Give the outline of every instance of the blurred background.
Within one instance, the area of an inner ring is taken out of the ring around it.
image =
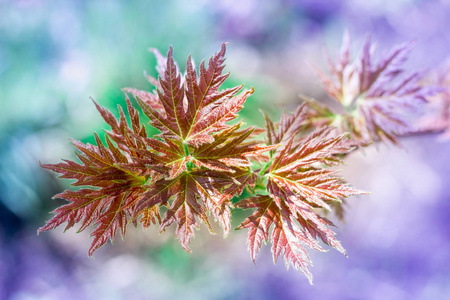
[[[218,51],[222,42],[229,42],[227,53],[227,71],[231,72],[230,85],[243,83],[257,90],[249,99],[241,115],[249,125],[263,126],[260,108],[277,118],[282,111],[295,108],[300,102],[299,93],[319,98],[324,96],[319,81],[306,62],[324,68],[322,48],[337,53],[345,29],[349,29],[353,37],[355,50],[359,49],[366,34],[370,34],[381,51],[402,42],[416,40],[417,44],[408,62],[410,69],[433,69],[445,65],[450,47],[450,1],[442,0],[326,0],[280,0],[276,1],[190,0],[118,0],[90,1],[0,0],[0,299],[26,300],[41,299],[372,299],[448,299],[450,292],[450,163],[448,158],[450,143],[439,141],[436,135],[412,137],[401,140],[407,150],[382,145],[351,155],[342,173],[357,188],[370,191],[372,195],[353,198],[348,202],[346,224],[338,223],[338,237],[348,251],[349,259],[336,252],[312,253],[314,285],[310,286],[302,274],[293,270],[286,271],[282,261],[273,265],[269,246],[263,247],[254,266],[246,249],[246,231],[235,231],[224,241],[220,233],[212,237],[203,227],[192,241],[193,254],[186,254],[169,231],[159,236],[156,230],[136,230],[130,226],[124,242],[118,237],[114,245],[108,243],[95,253],[95,261],[86,254],[91,241],[88,230],[77,235],[74,228],[63,234],[62,228],[36,236],[36,230],[52,216],[48,213],[64,202],[50,198],[68,187],[69,183],[40,168],[39,162],[52,163],[75,158],[68,137],[93,143],[93,131],[102,132],[105,126],[89,97],[117,113],[116,104],[124,105],[123,87],[151,89],[142,72],[154,75],[155,58],[146,49],[155,47],[165,54],[171,44],[181,67],[190,53],[197,63]],[[245,216],[237,214],[233,220],[235,228]]]

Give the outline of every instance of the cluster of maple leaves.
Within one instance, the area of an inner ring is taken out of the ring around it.
[[[340,215],[342,211],[341,204],[347,197],[363,193],[346,184],[331,167],[341,163],[342,156],[373,141],[386,140],[397,143],[396,136],[409,129],[409,124],[403,117],[409,109],[415,109],[430,95],[435,94],[436,90],[419,85],[420,73],[415,73],[397,80],[403,73],[402,66],[411,44],[400,46],[378,63],[371,62],[370,41],[366,40],[361,58],[350,64],[349,38],[345,38],[343,49],[337,63],[329,65],[335,81],[320,73],[326,92],[344,107],[345,113],[339,114],[313,100],[301,105],[291,114],[283,114],[278,122],[274,122],[265,114],[266,129],[244,127],[243,123],[231,124],[254,89],[242,91],[243,86],[219,89],[229,74],[223,74],[226,45],[206,64],[203,60],[197,72],[190,56],[187,60],[185,76],[181,74],[174,60],[171,47],[166,58],[156,51],[158,79],[147,76],[156,89],[150,92],[127,88],[123,91],[133,95],[151,125],[160,131],[154,138],[148,135],[136,109],[126,97],[129,122],[123,109],[119,107],[120,117],[116,119],[111,112],[95,103],[99,112],[111,129],[105,133],[105,143],[95,133],[96,146],[73,140],[79,163],[68,160],[55,164],[43,164],[42,167],[61,174],[60,178],[75,179],[72,185],[83,187],[75,190],[67,190],[53,197],[65,199],[68,203],[56,209],[53,218],[38,231],[48,231],[66,222],[66,230],[80,222],[79,232],[90,226],[95,228],[91,234],[93,241],[89,251],[90,256],[108,240],[113,240],[119,229],[124,236],[128,223],[141,224],[145,228],[155,224],[162,231],[175,222],[176,236],[184,249],[189,252],[189,241],[202,222],[212,233],[211,219],[219,222],[226,236],[230,230],[231,210],[236,208],[253,210],[252,214],[240,224],[239,229],[248,229],[248,249],[254,261],[263,241],[271,241],[274,262],[282,255],[288,267],[290,263],[312,281],[307,248],[323,251],[322,243],[330,246],[345,254],[345,250],[331,229],[333,225],[323,214],[328,210]],[[232,204],[246,188],[252,196]]]

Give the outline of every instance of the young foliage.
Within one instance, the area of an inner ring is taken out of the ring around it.
[[[113,240],[118,227],[124,235],[128,220],[136,221],[139,217],[145,228],[158,222],[161,231],[176,222],[176,234],[183,248],[189,252],[188,244],[200,220],[212,232],[208,214],[211,213],[224,229],[226,235],[230,229],[230,198],[242,192],[244,185],[253,184],[255,179],[250,168],[250,158],[257,157],[275,146],[259,146],[260,142],[248,140],[254,135],[252,128],[241,130],[242,123],[231,125],[226,123],[236,118],[246,99],[253,91],[247,91],[237,95],[243,86],[218,90],[229,74],[222,74],[224,66],[225,43],[221,50],[209,60],[208,67],[201,63],[198,78],[192,60],[188,58],[186,77],[181,75],[173,59],[171,47],[165,60],[157,51],[159,79],[149,78],[158,88],[152,93],[131,89],[125,89],[134,95],[146,116],[150,119],[150,125],[160,130],[160,134],[155,138],[148,137],[144,127],[140,122],[137,111],[126,98],[131,121],[128,125],[123,110],[119,107],[120,116],[119,121],[106,109],[96,105],[101,115],[111,128],[106,134],[106,145],[95,135],[97,146],[87,145],[74,141],[74,146],[82,153],[76,153],[82,164],[69,161],[57,164],[46,164],[42,166],[61,174],[62,178],[76,179],[75,186],[89,186],[83,189],[63,192],[54,197],[67,199],[70,203],[55,210],[56,215],[39,231],[52,229],[65,222],[68,228],[82,221],[80,231],[91,225],[97,226],[92,233],[94,240],[89,251],[90,255],[109,239]],[[160,206],[168,206],[168,211],[160,217]]]
[[[111,125],[112,131],[108,132],[105,138],[106,145],[100,140],[99,136],[95,134],[97,146],[82,143],[74,140],[73,145],[81,152],[75,153],[82,164],[66,160],[58,164],[45,164],[41,166],[60,174],[62,178],[75,179],[74,186],[86,186],[84,188],[73,191],[67,190],[53,197],[68,200],[70,203],[58,208],[54,211],[56,215],[44,226],[40,228],[38,232],[53,229],[63,223],[67,222],[66,231],[77,223],[82,222],[79,231],[84,231],[90,224],[97,227],[91,234],[94,238],[88,254],[92,256],[93,252],[110,238],[113,241],[116,232],[119,228],[124,236],[127,223],[133,214],[136,203],[147,190],[147,182],[151,177],[153,172],[145,165],[152,162],[149,158],[142,155],[139,151],[145,151],[146,147],[143,140],[146,135],[145,127],[140,123],[138,114],[127,99],[128,110],[131,118],[130,128],[127,124],[125,115],[120,108],[120,119],[118,123],[110,112],[96,104],[98,109],[107,122]]]
[[[347,197],[362,193],[347,185],[341,178],[334,176],[335,171],[323,167],[335,165],[341,162],[336,155],[348,153],[354,148],[355,144],[346,138],[346,134],[335,137],[328,137],[332,128],[326,127],[302,138],[295,137],[304,127],[307,107],[303,104],[291,115],[283,114],[279,123],[275,124],[266,115],[267,144],[281,143],[277,150],[272,152],[272,159],[261,172],[267,182],[266,187],[268,194],[258,194],[251,198],[240,201],[236,206],[242,208],[256,208],[255,213],[246,219],[238,228],[248,228],[248,247],[251,257],[254,261],[263,241],[271,240],[273,258],[275,263],[282,252],[287,267],[291,264],[300,271],[312,282],[312,277],[309,268],[312,264],[304,247],[324,251],[317,241],[319,240],[345,254],[345,250],[336,238],[334,232],[328,227],[334,225],[329,221],[318,214],[319,209],[331,210],[331,205]]]
[[[80,223],[79,232],[93,225],[90,256],[109,239],[113,241],[118,229],[124,237],[128,222],[133,222],[135,226],[140,222],[145,229],[155,224],[161,232],[174,223],[176,236],[183,248],[189,252],[190,240],[202,222],[213,234],[211,219],[217,221],[223,229],[225,237],[229,232],[233,197],[240,195],[246,187],[253,196],[237,203],[236,207],[257,209],[238,228],[248,228],[248,246],[253,261],[263,241],[271,240],[274,262],[282,254],[287,266],[291,264],[312,280],[309,269],[311,262],[305,248],[323,251],[320,241],[346,254],[330,227],[333,223],[319,214],[338,206],[347,197],[361,193],[348,185],[328,167],[341,163],[340,156],[353,150],[356,144],[347,138],[347,134],[331,135],[331,127],[325,126],[306,136],[301,136],[305,127],[310,123],[308,106],[302,105],[291,115],[283,114],[279,122],[274,124],[266,114],[266,130],[243,127],[243,123],[230,124],[237,116],[253,89],[241,92],[243,86],[219,89],[229,74],[223,74],[226,48],[224,43],[220,51],[212,57],[207,64],[203,60],[197,72],[191,58],[187,59],[185,76],[181,74],[173,58],[173,51],[171,47],[166,58],[153,49],[157,59],[158,79],[146,76],[156,89],[150,92],[129,88],[123,90],[134,95],[142,111],[149,118],[149,124],[160,131],[155,137],[149,137],[137,111],[126,96],[129,121],[120,105],[118,120],[110,111],[94,102],[99,112],[110,128],[106,133],[104,143],[95,132],[96,145],[84,144],[78,141],[72,142],[77,150],[78,163],[68,160],[55,164],[43,164],[42,167],[61,174],[60,178],[75,179],[72,185],[82,187],[76,190],[67,190],[54,197],[65,199],[68,203],[56,209],[53,218],[37,232],[47,231],[67,222],[66,229]],[[267,137],[266,145],[255,138],[264,131]]]
[[[387,141],[398,145],[397,136],[415,131],[415,127],[410,117],[420,112],[427,97],[437,93],[436,89],[419,85],[422,73],[416,72],[406,75],[403,65],[414,44],[409,42],[398,46],[378,60],[374,60],[375,46],[371,44],[370,37],[366,38],[360,57],[351,63],[350,56],[350,38],[348,31],[344,36],[341,52],[335,63],[327,56],[331,78],[320,71],[316,69],[327,93],[342,106],[343,113],[336,113],[328,107],[315,103],[310,112],[311,124],[319,127],[325,124],[336,126],[343,132],[350,132],[352,138],[363,144],[374,141]]]

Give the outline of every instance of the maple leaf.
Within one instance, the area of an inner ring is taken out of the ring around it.
[[[316,69],[327,93],[342,106],[343,113],[335,113],[318,105],[312,108],[310,114],[311,122],[314,126],[318,127],[324,124],[336,126],[343,132],[350,132],[352,137],[363,144],[374,141],[387,141],[398,145],[397,136],[414,131],[414,126],[411,116],[418,114],[422,109],[427,97],[439,92],[435,88],[420,86],[419,81],[423,74],[417,71],[405,76],[403,65],[414,44],[406,43],[398,46],[378,61],[374,60],[375,47],[371,44],[370,37],[366,37],[361,56],[353,62],[350,61],[350,36],[347,32],[344,36],[341,52],[335,63],[327,56],[332,79]]]
[[[231,199],[242,192],[245,186],[253,186],[257,176],[253,172],[251,159],[262,161],[269,158],[262,153],[276,149],[275,145],[265,146],[253,138],[261,132],[253,128],[241,129],[242,123],[229,126],[228,122],[236,118],[248,96],[253,93],[253,89],[237,94],[243,86],[219,90],[229,74],[222,74],[224,67],[225,43],[220,51],[210,59],[207,68],[204,61],[200,64],[198,77],[191,59],[187,60],[186,75],[182,76],[173,58],[173,49],[169,50],[167,59],[154,49],[157,58],[159,79],[147,76],[157,90],[149,92],[128,88],[123,90],[135,96],[143,112],[149,119],[149,124],[161,131],[156,137],[149,137],[137,111],[126,96],[127,109],[130,119],[129,123],[123,110],[119,105],[119,119],[115,118],[111,112],[94,102],[103,119],[112,128],[105,133],[106,146],[95,133],[96,146],[73,141],[74,146],[81,152],[77,154],[81,164],[66,160],[58,164],[46,164],[41,166],[61,174],[62,178],[75,179],[74,185],[88,187],[75,191],[67,191],[55,196],[71,202],[54,210],[55,216],[38,231],[53,229],[67,221],[67,229],[80,222],[82,231],[90,225],[96,226],[91,235],[95,238],[89,251],[90,255],[109,239],[113,240],[118,228],[124,236],[127,223],[132,221],[136,226],[139,219],[144,228],[159,224],[160,232],[176,222],[176,235],[181,245],[186,251],[190,251],[188,245],[200,223],[204,223],[211,233],[210,215],[220,223],[225,235],[230,231]],[[159,210],[164,205],[168,210]]]
[[[238,130],[242,124],[236,124],[221,132],[212,135],[212,142],[193,146],[189,146],[174,142],[169,139],[162,141],[155,139],[147,139],[148,143],[159,155],[153,161],[162,162],[165,169],[165,178],[156,183],[157,190],[173,184],[170,194],[174,195],[175,199],[161,226],[162,230],[176,220],[179,226],[181,221],[184,227],[177,228],[177,236],[184,235],[180,241],[184,249],[188,250],[189,237],[194,233],[193,229],[199,227],[194,217],[198,217],[210,228],[209,221],[204,212],[211,212],[227,234],[230,228],[230,214],[229,207],[231,198],[236,194],[240,194],[245,186],[253,184],[254,179],[249,158],[274,148],[266,146],[259,146],[256,141],[243,143],[253,133],[251,128],[242,131]],[[142,197],[139,206],[138,211],[148,208],[155,204],[155,195],[150,197]],[[153,187],[149,187],[149,192],[153,192]],[[164,197],[157,201],[163,202]],[[198,203],[197,199],[202,199]]]
[[[266,115],[266,126],[268,134],[268,144],[280,141],[283,145],[276,150],[271,160],[261,172],[267,180],[266,187],[269,195],[257,195],[251,198],[238,202],[236,206],[242,208],[257,208],[256,212],[245,220],[238,228],[249,228],[247,244],[253,261],[263,242],[271,240],[274,263],[282,253],[287,267],[291,264],[298,269],[312,282],[312,276],[309,270],[311,263],[305,248],[306,247],[320,251],[324,250],[318,243],[318,239],[330,246],[345,254],[345,250],[335,237],[335,233],[329,227],[334,225],[328,220],[318,214],[319,209],[331,210],[331,206],[350,196],[363,193],[347,185],[343,179],[335,176],[336,171],[323,167],[336,165],[341,162],[337,155],[347,153],[353,150],[355,144],[347,138],[346,134],[335,136],[330,135],[331,128],[325,127],[303,138],[298,137],[298,133],[303,129],[306,117],[306,109],[304,105],[290,115],[283,115],[279,123],[275,124]]]
[[[242,194],[246,186],[253,197],[237,202],[236,207],[257,209],[238,228],[249,228],[248,246],[253,261],[263,241],[271,240],[274,263],[282,255],[288,268],[291,264],[313,281],[309,268],[311,264],[306,248],[324,251],[319,241],[346,253],[330,228],[333,224],[319,214],[321,210],[329,210],[349,196],[361,193],[349,186],[330,169],[324,168],[340,164],[340,155],[350,152],[356,145],[343,134],[331,137],[331,128],[325,127],[305,137],[298,134],[308,125],[308,107],[303,105],[290,115],[284,113],[276,125],[265,115],[267,142],[265,146],[257,138],[263,131],[252,127],[242,129],[243,123],[229,124],[238,114],[253,89],[241,92],[243,86],[219,89],[229,74],[223,74],[226,48],[224,43],[220,50],[207,63],[200,63],[198,74],[190,57],[187,59],[185,76],[181,74],[173,58],[173,49],[169,49],[166,59],[156,49],[158,79],[146,76],[156,89],[149,92],[126,87],[123,91],[133,95],[152,126],[160,131],[156,136],[150,137],[140,119],[139,113],[126,95],[126,104],[130,121],[120,105],[118,118],[95,102],[97,109],[110,128],[106,133],[104,142],[95,134],[96,146],[73,141],[80,163],[67,160],[56,164],[45,164],[41,166],[61,174],[61,178],[74,179],[72,185],[82,187],[76,191],[67,190],[55,196],[70,202],[54,210],[55,216],[37,232],[53,229],[67,222],[66,230],[81,222],[79,232],[93,225],[90,256],[109,239],[113,241],[118,230],[124,237],[128,223],[133,222],[136,227],[139,221],[145,229],[154,224],[162,233],[168,226],[175,225],[175,234],[183,249],[190,252],[189,243],[202,222],[213,234],[211,220],[218,221],[226,237],[229,231],[233,198]],[[264,188],[264,195],[258,192]]]
[[[140,99],[138,93],[134,93],[140,106],[149,119],[151,124],[162,132],[155,138],[145,138],[145,142],[150,149],[147,154],[154,163],[150,163],[162,174],[162,179],[149,188],[150,197],[142,197],[139,203],[137,213],[168,200],[152,194],[154,189],[158,190],[163,186],[171,185],[170,192],[172,201],[166,214],[162,219],[160,227],[161,231],[174,222],[177,223],[176,235],[185,251],[190,251],[188,244],[195,231],[199,226],[198,219],[212,231],[208,216],[210,212],[223,228],[225,236],[230,230],[230,198],[241,193],[245,186],[254,184],[255,177],[251,172],[251,158],[262,158],[261,154],[274,148],[274,146],[260,146],[260,141],[252,140],[255,130],[251,128],[240,130],[242,123],[231,125],[226,124],[237,117],[237,113],[241,110],[246,99],[254,90],[237,95],[243,86],[218,90],[228,76],[222,74],[224,67],[225,44],[223,44],[220,51],[210,59],[207,68],[204,61],[200,64],[198,77],[191,59],[187,60],[185,77],[181,75],[176,64],[173,60],[173,49],[169,49],[167,59],[158,59],[167,65],[159,67],[159,84],[155,85],[158,90],[151,95],[155,95],[156,102],[161,103],[161,107],[149,105]]]
[[[173,49],[169,50],[165,68],[161,71],[158,91],[154,94],[157,102],[164,108],[159,110],[159,106],[153,106],[142,100],[136,92],[137,99],[145,114],[149,117],[151,125],[161,130],[161,136],[177,140],[190,145],[194,145],[212,141],[212,133],[228,128],[227,122],[236,118],[248,96],[253,93],[253,90],[248,91],[239,96],[235,96],[244,86],[239,86],[219,91],[220,87],[230,74],[222,74],[224,67],[225,44],[222,44],[221,50],[209,60],[208,67],[205,67],[205,62],[201,62],[198,79],[192,60],[188,57],[185,79],[180,73],[173,59]]]
[[[75,141],[71,142],[80,152],[76,153],[82,164],[66,160],[62,163],[54,164],[43,164],[42,167],[60,173],[62,178],[73,179],[77,180],[71,185],[80,186],[90,186],[85,188],[74,191],[67,190],[53,197],[61,198],[71,202],[53,211],[56,215],[44,226],[40,228],[37,233],[55,228],[63,223],[67,222],[66,231],[77,223],[82,222],[79,231],[82,231],[90,225],[97,226],[91,235],[94,239],[89,250],[89,255],[92,256],[93,252],[110,238],[113,242],[117,229],[119,228],[124,236],[128,218],[131,214],[133,205],[145,189],[144,184],[149,176],[147,171],[142,172],[137,168],[133,167],[133,163],[106,137],[109,148],[104,145],[97,134],[95,134],[96,146]]]

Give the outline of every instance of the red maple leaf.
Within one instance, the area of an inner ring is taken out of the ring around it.
[[[55,210],[56,215],[39,231],[50,230],[67,221],[67,228],[82,221],[81,231],[91,224],[97,227],[92,233],[94,240],[89,251],[90,255],[110,237],[111,241],[119,227],[124,235],[127,223],[131,220],[136,222],[140,216],[144,228],[159,222],[161,231],[176,222],[176,235],[185,250],[190,251],[188,245],[201,221],[212,231],[209,218],[209,213],[218,221],[227,235],[230,228],[230,201],[233,196],[241,193],[246,185],[253,185],[255,180],[250,159],[264,159],[264,152],[271,150],[276,146],[261,146],[260,142],[252,139],[259,131],[249,128],[241,130],[242,123],[229,126],[228,122],[236,118],[246,99],[254,90],[237,95],[243,86],[219,90],[229,74],[222,74],[224,67],[225,43],[220,51],[210,59],[207,67],[201,62],[198,78],[192,60],[188,58],[185,77],[181,76],[170,49],[166,60],[157,52],[159,80],[149,77],[150,82],[155,83],[156,91],[148,92],[127,88],[126,91],[134,95],[152,126],[161,131],[156,137],[149,137],[140,121],[138,112],[126,98],[130,121],[128,125],[124,111],[119,108],[119,121],[106,109],[96,105],[103,118],[111,127],[106,136],[106,147],[96,134],[97,146],[87,145],[74,141],[74,145],[82,152],[76,154],[83,164],[67,161],[57,164],[48,164],[42,166],[61,174],[63,178],[76,179],[74,185],[90,187],[75,191],[67,191],[56,196],[71,202]],[[167,206],[168,210],[161,215],[160,206]]]
[[[106,242],[108,238],[113,239],[118,228],[124,235],[128,220],[133,208],[133,204],[140,198],[145,190],[145,184],[151,173],[142,169],[139,163],[134,163],[106,137],[108,148],[103,144],[97,134],[95,135],[97,146],[83,144],[77,141],[73,141],[74,146],[82,153],[76,153],[82,164],[66,160],[65,162],[57,164],[45,164],[41,167],[60,173],[62,178],[77,179],[72,185],[88,187],[72,191],[68,190],[53,197],[67,199],[70,203],[58,208],[54,211],[56,215],[44,226],[40,228],[38,232],[53,229],[67,221],[67,229],[82,221],[79,232],[91,225],[97,226],[92,233],[94,240],[88,253],[92,255],[95,250]]]
[[[55,196],[70,202],[54,210],[55,216],[38,232],[49,230],[67,222],[66,230],[79,222],[81,231],[93,225],[93,241],[89,251],[90,255],[108,240],[113,240],[119,229],[124,236],[128,222],[139,223],[145,228],[156,224],[161,232],[174,223],[176,227],[175,234],[183,248],[190,253],[189,242],[202,222],[213,233],[211,220],[218,221],[226,236],[229,232],[233,197],[240,195],[246,187],[253,196],[235,204],[241,208],[256,208],[254,214],[247,218],[238,228],[249,228],[248,245],[253,261],[263,241],[271,240],[274,262],[282,254],[287,266],[291,264],[312,280],[309,268],[311,263],[306,248],[323,251],[320,241],[344,253],[345,251],[331,229],[332,223],[320,215],[321,211],[337,207],[347,197],[361,193],[348,185],[328,167],[341,163],[340,156],[352,150],[356,145],[343,134],[332,137],[327,126],[303,138],[298,134],[311,123],[306,105],[302,105],[292,114],[283,114],[276,125],[266,116],[267,145],[256,139],[264,130],[243,127],[243,123],[229,124],[243,107],[245,100],[253,93],[253,89],[239,93],[243,86],[219,89],[229,74],[224,74],[225,44],[207,63],[201,62],[198,74],[191,59],[187,60],[185,77],[181,74],[173,58],[173,49],[169,50],[167,59],[154,49],[158,64],[159,79],[147,76],[156,89],[150,92],[129,88],[123,90],[134,95],[143,112],[149,119],[149,124],[160,131],[156,136],[149,137],[138,113],[126,97],[129,122],[123,109],[119,106],[119,119],[115,118],[111,112],[94,102],[101,115],[110,128],[106,133],[105,142],[95,133],[96,146],[73,141],[80,163],[68,160],[55,164],[45,164],[41,166],[61,174],[61,178],[74,179],[72,185],[82,187],[77,190],[67,190]]]
[[[410,116],[418,115],[423,108],[426,98],[439,92],[436,88],[422,86],[419,82],[422,76],[422,72],[416,72],[406,75],[403,65],[414,44],[406,43],[398,46],[378,60],[374,59],[374,47],[371,43],[370,37],[366,37],[361,56],[352,63],[350,59],[350,38],[348,31],[344,36],[343,44],[340,55],[335,63],[328,57],[329,67],[332,78],[316,69],[327,93],[342,106],[343,113],[338,113],[318,104],[311,105],[310,118],[314,126],[319,128],[324,124],[336,126],[343,132],[350,132],[351,136],[362,144],[374,141],[388,141],[398,145],[397,136],[412,132],[416,129]]]
[[[291,264],[298,269],[312,282],[312,276],[309,270],[311,262],[304,247],[321,251],[324,249],[317,243],[317,239],[345,254],[345,250],[336,238],[334,233],[329,227],[333,225],[330,221],[320,216],[318,209],[331,210],[330,206],[352,195],[362,193],[352,188],[339,177],[334,176],[335,171],[324,167],[340,163],[338,155],[350,152],[354,147],[354,143],[348,140],[345,134],[335,137],[330,137],[331,129],[326,127],[303,138],[296,137],[305,123],[305,107],[301,106],[293,115],[283,115],[277,127],[266,115],[266,125],[268,133],[268,143],[281,142],[282,146],[277,149],[267,167],[262,171],[267,181],[266,187],[269,195],[257,195],[251,198],[238,202],[236,206],[242,208],[257,208],[256,212],[242,223],[239,228],[248,228],[248,247],[253,261],[263,242],[271,239],[273,257],[275,262],[282,252],[287,266]]]

